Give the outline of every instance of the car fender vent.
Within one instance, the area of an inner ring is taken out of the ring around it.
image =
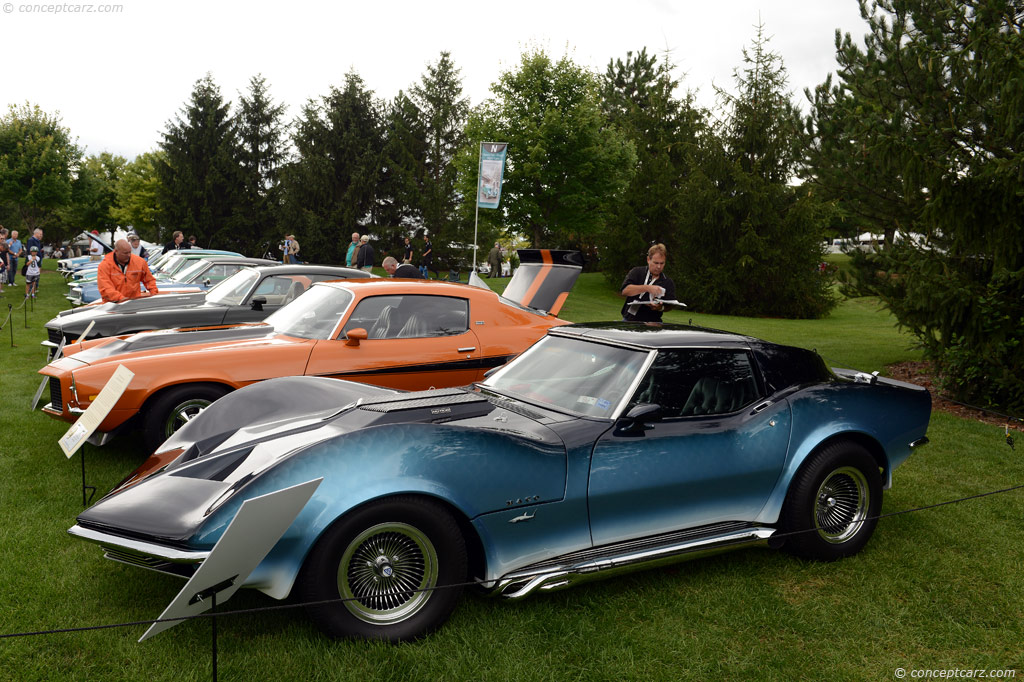
[[[360,402],[358,407],[363,410],[380,413],[389,413],[398,411],[417,410],[428,410],[442,418],[453,411],[449,408],[487,402],[486,398],[478,394],[470,393],[456,389],[431,392],[422,392],[411,394],[409,398],[395,398],[390,396],[384,399],[366,400]]]

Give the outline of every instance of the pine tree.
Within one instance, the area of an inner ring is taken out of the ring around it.
[[[416,209],[422,221],[422,225],[433,238],[435,251],[441,260],[452,257],[446,253],[447,243],[459,238],[455,235],[459,195],[456,190],[457,171],[453,161],[458,151],[464,144],[464,130],[469,110],[468,98],[463,96],[461,76],[448,52],[442,52],[438,61],[428,66],[419,83],[410,88],[410,98],[419,111],[425,146],[422,162],[423,169],[419,199],[416,203]],[[458,241],[472,241],[465,238]]]
[[[699,170],[685,181],[686,219],[682,234],[681,271],[676,291],[694,308],[714,313],[804,318],[823,316],[835,305],[830,278],[818,271],[823,256],[821,240],[832,210],[804,188],[788,185],[797,168],[801,128],[798,114],[789,97],[786,72],[779,56],[769,50],[763,27],[759,27],[751,51],[743,50],[744,68],[735,72],[737,95],[718,89],[725,116],[712,136],[702,139],[697,153]]]
[[[635,147],[637,156],[636,172],[620,201],[613,206],[607,227],[601,236],[601,267],[610,283],[618,286],[628,269],[643,263],[648,247],[653,243],[664,243],[668,250],[668,274],[674,278],[680,261],[674,257],[680,246],[681,213],[684,199],[680,184],[692,173],[694,147],[700,134],[706,129],[706,113],[695,109],[692,95],[688,93],[680,100],[675,94],[680,82],[672,75],[673,68],[667,57],[661,62],[644,49],[637,53],[627,52],[626,59],[610,60],[602,81],[602,103],[606,115],[613,124],[622,130]]]
[[[250,79],[248,94],[240,97],[235,123],[238,134],[238,158],[241,170],[243,201],[239,207],[237,219],[239,243],[244,243],[246,253],[260,254],[282,237],[277,225],[280,200],[280,169],[286,158],[287,126],[283,120],[285,105],[273,103],[265,78],[258,74]],[[300,245],[302,235],[298,235]]]
[[[813,111],[807,123],[815,141],[807,148],[811,180],[823,196],[841,199],[874,232],[886,232],[887,245],[874,253],[856,255],[859,292],[878,294],[900,322],[913,333],[946,376],[946,388],[961,400],[998,405],[1007,410],[1024,413],[1024,229],[1024,195],[1020,190],[1024,169],[1024,7],[1012,0],[880,0],[860,7],[869,29],[863,50],[848,36],[837,35],[837,84],[828,81],[815,90]],[[893,239],[897,231],[920,234],[921,244],[912,239]]]
[[[216,248],[231,248],[245,246],[249,241],[238,233],[240,204],[244,199],[236,124],[230,113],[230,104],[225,102],[211,76],[207,75],[195,83],[190,99],[173,121],[169,121],[160,146],[164,154],[155,161],[162,188],[161,199],[162,223],[169,233],[179,229],[187,235],[196,235],[201,244]]]
[[[324,262],[343,263],[351,231],[365,232],[372,225],[381,174],[384,142],[381,106],[354,71],[346,75],[344,89],[331,88],[329,94],[307,104],[295,126],[293,137],[296,159],[285,167],[283,185],[286,223],[294,233],[304,235],[302,251]]]

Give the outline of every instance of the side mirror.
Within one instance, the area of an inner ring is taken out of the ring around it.
[[[632,435],[636,436],[643,435],[647,423],[660,421],[662,414],[662,407],[656,404],[642,403],[635,406],[616,422],[614,433],[621,436]]]
[[[352,347],[357,347],[360,345],[360,341],[367,339],[368,335],[367,330],[363,328],[353,328],[347,332],[345,344]]]
[[[251,299],[251,309],[255,311],[262,311],[265,304],[266,306],[267,300],[265,296],[256,296]]]

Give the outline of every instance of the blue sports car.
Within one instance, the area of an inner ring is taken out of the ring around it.
[[[727,548],[765,544],[808,558],[830,561],[857,553],[871,536],[892,471],[926,440],[931,404],[926,389],[877,376],[828,368],[816,353],[726,332],[688,326],[607,323],[557,327],[513,361],[471,387],[407,393],[326,378],[292,377],[261,382],[226,395],[170,437],[136,472],[79,517],[70,534],[103,546],[110,558],[188,577],[207,556],[245,501],[323,478],[312,497],[255,570],[239,581],[279,599],[293,595],[307,603],[310,615],[330,636],[361,636],[396,641],[418,637],[441,625],[456,606],[463,585],[474,581],[492,594],[514,599],[633,569],[680,560]]]

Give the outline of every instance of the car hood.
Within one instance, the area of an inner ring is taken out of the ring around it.
[[[104,303],[63,311],[45,325],[48,328],[57,329],[61,328],[68,329],[79,326],[83,328],[96,317],[112,314],[131,314],[151,311],[184,308],[193,308],[206,305],[206,292],[179,294],[162,294],[155,296],[133,299],[117,303]]]
[[[209,518],[241,490],[265,473],[321,443],[388,424],[449,423],[475,419],[497,409],[485,396],[462,388],[406,393],[338,380],[309,377],[286,377],[239,390],[217,402],[165,442],[159,451],[103,499],[77,517],[79,525],[127,537],[140,538],[183,546]],[[548,444],[561,449],[561,442],[544,428]],[[252,403],[257,403],[240,416],[237,411]]]
[[[200,328],[190,328],[144,332],[123,337],[118,337],[83,350],[73,354],[73,358],[88,365],[114,358],[119,362],[129,354],[157,351],[180,352],[184,347],[215,343],[225,343],[238,341],[269,340],[274,336],[274,327],[263,323],[224,327]]]

